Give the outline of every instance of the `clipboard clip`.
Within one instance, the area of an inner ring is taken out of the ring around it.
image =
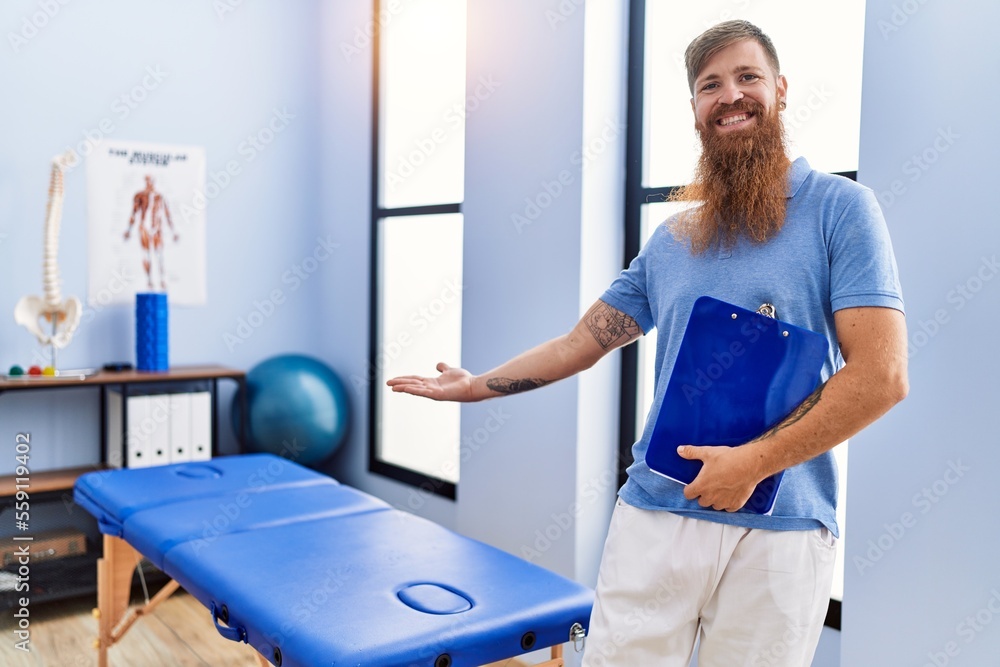
[[[776,320],[776,310],[773,304],[764,302],[757,310],[756,313],[765,317]],[[789,335],[789,330],[782,330],[782,336],[787,338]]]
[[[777,319],[775,306],[773,304],[764,302],[756,311],[756,313],[767,317],[773,319]]]

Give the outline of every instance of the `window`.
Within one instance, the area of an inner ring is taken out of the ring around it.
[[[692,115],[683,54],[690,41],[711,25],[736,18],[749,20],[760,27],[774,41],[788,85],[787,108],[783,113],[792,158],[805,154],[814,169],[857,177],[865,0],[820,4],[781,0],[758,4],[745,0],[709,0],[699,3],[676,3],[663,0],[632,0],[630,21],[627,172],[626,177],[626,266],[659,224],[684,204],[665,202],[672,190],[690,180],[700,149]],[[631,462],[630,448],[644,424],[652,402],[656,331],[623,350],[621,461]],[[839,628],[839,611],[843,588],[843,550],[841,545],[827,624]],[[841,475],[839,521],[844,536],[847,444],[835,448]]]
[[[370,367],[371,431],[369,470],[453,498],[459,477],[459,406],[392,393],[385,385],[386,378],[408,374],[432,375],[438,360],[457,366],[461,362],[462,246],[464,181],[466,0],[411,0],[404,4],[388,3],[383,12],[376,0],[375,15],[380,17],[375,42],[375,118],[372,190],[372,286]]]

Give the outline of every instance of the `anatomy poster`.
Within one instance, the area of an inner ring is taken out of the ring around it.
[[[200,147],[152,144],[116,141],[105,141],[97,144],[87,160],[89,247],[89,305],[96,307],[117,303],[133,303],[136,292],[167,292],[170,305],[203,305],[206,301],[205,196],[205,150]]]

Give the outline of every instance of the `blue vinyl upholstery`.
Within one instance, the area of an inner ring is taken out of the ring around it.
[[[252,454],[207,461],[137,469],[97,471],[83,475],[76,481],[73,499],[97,518],[104,533],[121,537],[121,524],[134,513],[148,508],[166,505],[178,500],[191,500],[204,497],[211,498],[227,492],[245,491],[250,492],[292,486],[337,483],[336,481],[278,457],[265,454]]]
[[[279,650],[283,667],[327,665],[432,666],[445,655],[450,666],[479,665],[525,653],[522,641],[528,634],[535,648],[566,642],[573,623],[587,629],[593,598],[592,590],[500,550],[455,533],[283,459],[264,454],[218,458],[208,463],[214,471],[185,464],[82,475],[75,488],[76,501],[100,518],[103,532],[122,537],[207,607],[227,610],[229,628],[240,628],[239,635],[269,659]],[[249,482],[261,467],[282,470],[263,485]]]

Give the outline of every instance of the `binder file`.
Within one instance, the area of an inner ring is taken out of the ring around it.
[[[191,434],[192,430],[191,417],[191,395],[187,393],[169,394],[170,426],[169,432],[170,448],[170,463],[189,462],[192,456],[191,447]]]
[[[125,436],[125,454],[124,459],[128,468],[149,467],[151,442],[150,431],[147,426],[150,422],[152,407],[152,397],[147,395],[127,397],[127,424]]]
[[[118,468],[122,467],[135,468],[198,460],[209,460],[212,456],[212,394],[207,391],[186,391],[178,393],[169,393],[161,390],[154,393],[124,396],[120,391],[110,390],[107,396],[107,443],[106,460],[109,467]],[[127,407],[127,423],[123,423],[123,410]]]
[[[766,305],[773,316],[773,306],[766,304],[756,313],[708,296],[702,296],[694,304],[655,424],[645,459],[651,470],[683,484],[691,483],[701,470],[702,461],[684,459],[677,454],[676,448],[683,444],[737,446],[753,439],[779,423],[817,388],[829,347],[825,336],[764,314]],[[772,510],[782,476],[781,471],[759,483],[744,509],[759,514],[769,514]]]
[[[170,462],[170,409],[169,395],[164,394],[150,396],[150,408],[149,422],[146,428],[149,432],[148,449],[148,458],[146,462],[147,466],[163,465]]]
[[[211,460],[212,456],[212,412],[211,393],[206,391],[190,393],[190,418],[191,424],[190,439],[190,460],[195,461]]]

